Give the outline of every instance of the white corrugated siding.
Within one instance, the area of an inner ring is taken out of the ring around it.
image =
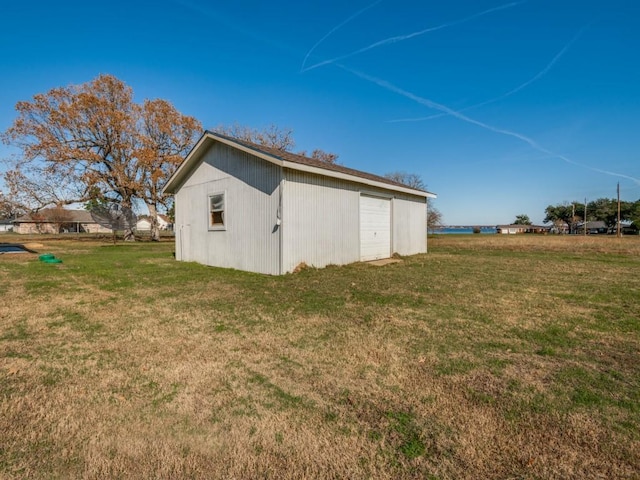
[[[391,257],[391,198],[376,197],[365,195],[361,195],[360,200],[360,259],[363,261],[369,261]]]
[[[176,195],[176,256],[177,260],[194,261],[208,265],[271,274],[280,274],[280,231],[276,226],[279,198],[280,168],[246,153],[216,142],[204,155],[200,164],[181,187]],[[208,195],[225,191],[225,230],[209,230]]]
[[[357,184],[292,170],[286,169],[283,191],[283,272],[290,272],[298,265],[303,262],[310,266],[321,267],[332,264],[340,265],[359,261],[359,192]]]
[[[393,251],[401,255],[410,255],[427,252],[426,222],[427,212],[426,199],[422,197],[411,196],[407,195],[397,195],[392,202],[393,208],[392,219],[393,217]]]
[[[426,252],[426,198],[400,194],[355,183],[292,170],[284,169],[285,183],[283,188],[282,261],[282,272],[289,272],[303,262],[311,266],[322,267],[332,264],[340,265],[360,261],[360,200],[361,194],[391,198],[391,253],[395,252],[404,255]]]

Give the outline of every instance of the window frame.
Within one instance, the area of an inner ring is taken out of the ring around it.
[[[228,210],[227,208],[226,195],[227,191],[220,191],[218,192],[209,193],[207,197],[208,205],[207,204],[208,227],[208,231],[223,231],[227,229],[227,216],[226,214]],[[218,196],[222,196],[222,208],[217,210],[212,209],[212,199]],[[213,223],[213,214],[216,212],[221,212],[222,223]]]

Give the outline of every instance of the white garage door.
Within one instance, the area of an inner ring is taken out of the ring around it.
[[[391,199],[361,195],[360,200],[360,251],[361,261],[367,261],[391,257]]]

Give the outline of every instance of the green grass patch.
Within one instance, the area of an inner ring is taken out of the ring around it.
[[[389,428],[400,437],[398,451],[404,456],[409,459],[413,459],[421,456],[426,453],[426,446],[421,438],[420,431],[413,414],[406,412],[388,412],[387,417],[390,424]]]
[[[32,335],[29,331],[25,321],[23,320],[21,321],[17,321],[7,328],[5,330],[0,337],[0,341],[24,341],[29,339]]]

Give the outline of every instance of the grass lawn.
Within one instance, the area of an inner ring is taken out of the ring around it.
[[[33,251],[54,253],[63,264],[44,264],[36,254],[0,254],[0,478],[376,478],[465,479],[640,478],[640,238],[465,235],[440,235],[429,240],[430,253],[381,267],[359,264],[271,277],[174,261],[172,242],[119,244],[87,239],[31,239]]]

